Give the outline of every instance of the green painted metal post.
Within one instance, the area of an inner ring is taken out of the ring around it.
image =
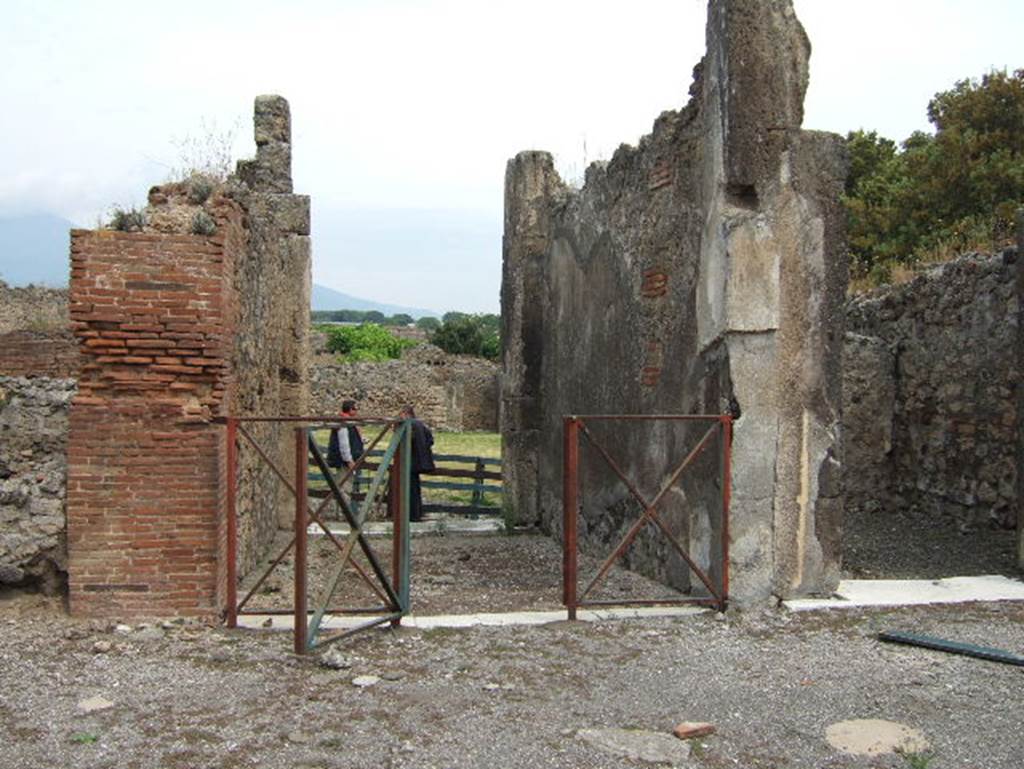
[[[410,488],[412,457],[412,421],[407,419],[402,426],[403,431],[400,454],[401,482],[401,513],[403,525],[402,530],[402,546],[401,572],[397,587],[397,591],[400,598],[403,612],[408,612],[410,608],[410,586],[411,528],[409,520],[410,504]]]
[[[296,654],[305,654],[308,650],[308,644],[307,551],[308,499],[307,473],[308,469],[308,456],[307,452],[308,432],[305,427],[299,427],[294,429],[295,441],[295,510],[294,529],[295,541],[294,564],[294,650]]]

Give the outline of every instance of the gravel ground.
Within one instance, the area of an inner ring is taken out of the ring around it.
[[[577,735],[585,730],[617,727],[667,733],[680,721],[712,721],[718,729],[675,766],[773,768],[1019,769],[1024,763],[1024,668],[876,641],[881,628],[922,633],[1024,653],[1024,604],[981,604],[864,612],[842,611],[793,614],[770,608],[669,619],[450,630],[376,629],[348,639],[315,656],[294,657],[289,634],[170,622],[123,626],[70,619],[57,604],[37,596],[0,594],[0,733],[6,736],[0,767],[181,768],[500,767],[631,767],[645,765],[592,746]],[[457,606],[474,607],[473,591],[488,591],[487,606],[519,604],[534,588],[548,591],[535,606],[547,607],[558,576],[541,585],[534,569],[514,570],[524,557],[557,563],[557,548],[529,539],[440,537],[415,541],[415,558],[435,569],[414,583],[414,599],[429,607],[459,595]],[[823,738],[829,724],[855,718],[892,719],[921,731],[933,746],[930,755],[851,757],[836,751]],[[495,549],[506,548],[504,561],[495,561]]]
[[[411,600],[413,612],[420,615],[552,610],[562,609],[562,551],[551,538],[537,533],[512,536],[474,536],[456,535],[413,537],[411,548]],[[591,596],[597,600],[619,600],[623,598],[676,599],[683,597],[678,592],[615,565]],[[246,606],[252,609],[290,607],[292,598],[293,563],[289,556],[274,569]],[[309,539],[308,577],[311,596],[320,596],[339,565],[338,548],[324,536]],[[343,577],[335,606],[374,606],[382,603],[350,568]],[[372,537],[370,543],[385,572],[390,575],[392,539]],[[596,573],[603,560],[581,553],[579,557],[580,591]],[[264,572],[269,562],[249,575],[242,586],[243,596]],[[290,540],[290,535],[285,532],[271,550],[275,557]],[[368,574],[372,571],[357,547],[358,560]]]
[[[933,579],[951,576],[998,574],[1020,578],[1020,572],[1016,566],[1017,531],[983,527],[964,529],[951,517],[930,516],[919,513],[881,510],[848,515],[844,521],[843,562],[845,575],[854,578]]]

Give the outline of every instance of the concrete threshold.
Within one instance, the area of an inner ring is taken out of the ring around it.
[[[422,521],[411,523],[411,536],[471,535],[486,535],[505,532],[505,522],[499,517],[484,517],[473,519],[457,516],[441,516],[429,516]],[[391,537],[393,524],[389,521],[371,521],[363,525],[363,533],[369,537]],[[334,536],[343,537],[350,533],[350,528],[347,523],[336,521],[328,521],[327,525]],[[317,524],[311,524],[307,530],[310,535],[324,535],[323,531]]]
[[[792,611],[805,611],[809,610],[876,607],[893,607],[917,605],[991,601],[1024,601],[1024,582],[999,575],[986,575],[966,577],[953,577],[936,580],[843,580],[830,598],[808,598],[783,601],[783,606]]]
[[[565,621],[568,613],[564,610],[421,616],[410,614],[402,618],[402,627],[422,629],[447,628],[463,628],[479,626],[533,626]],[[578,620],[588,622],[628,619],[642,619],[692,616],[710,611],[706,608],[694,606],[666,606],[662,607],[611,607],[598,610],[580,609],[576,612]],[[294,617],[286,615],[268,615],[249,614],[238,617],[238,626],[255,629],[264,628],[267,620],[272,620],[271,629],[292,631],[294,624]],[[325,615],[322,627],[327,630],[342,630],[365,624],[375,617],[366,615]]]

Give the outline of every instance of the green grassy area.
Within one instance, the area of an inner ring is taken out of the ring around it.
[[[501,442],[499,433],[471,432],[456,433],[452,432],[434,432],[435,444],[433,448],[435,454],[452,454],[499,459],[501,455]]]

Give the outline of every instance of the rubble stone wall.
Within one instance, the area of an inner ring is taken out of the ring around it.
[[[978,526],[1016,527],[1019,515],[1020,371],[1020,256],[1016,248],[993,256],[970,254],[930,269],[906,284],[885,287],[848,302],[844,379],[844,427],[847,515],[902,509],[956,518],[964,532]]]
[[[66,289],[57,289],[37,286],[11,287],[0,279],[0,335],[13,331],[28,330],[40,332],[53,332],[67,329],[69,321],[68,312],[68,293]]]
[[[498,365],[482,359],[450,355],[431,345],[423,345],[406,352],[402,359],[383,362],[338,363],[333,357],[323,356],[314,360],[311,367],[311,400],[318,415],[338,414],[343,400],[351,398],[358,401],[361,416],[395,417],[404,404],[413,404],[418,416],[435,430],[450,431],[481,431],[496,432],[498,428]]]
[[[49,593],[59,592],[63,587],[67,564],[65,533],[66,461],[69,405],[77,386],[73,379],[32,378],[0,376],[0,585],[36,584]]]
[[[254,108],[254,135],[257,148],[256,158],[239,162],[237,173],[229,183],[229,193],[246,213],[248,241],[245,258],[237,264],[235,280],[239,311],[232,363],[236,386],[230,412],[236,416],[297,416],[309,414],[309,311],[312,286],[311,274],[310,197],[293,193],[291,173],[291,123],[289,103],[279,95],[257,96]],[[294,503],[286,490],[246,442],[239,453],[239,573],[244,575],[260,559],[279,527],[293,526]],[[251,424],[246,428],[290,478],[294,472],[294,438],[291,424]]]
[[[0,279],[0,375],[16,377],[76,378],[79,363],[77,344],[69,331],[68,290],[33,286],[23,287],[10,287]]]
[[[637,147],[621,147],[608,163],[591,165],[582,190],[569,189],[558,176],[548,153],[523,152],[507,164],[502,305],[504,343],[502,413],[506,499],[519,521],[537,521],[558,533],[562,500],[562,417],[569,414],[733,414],[736,418],[733,456],[730,579],[734,598],[746,600],[832,591],[839,578],[841,497],[838,476],[841,349],[846,268],[839,197],[846,171],[841,137],[800,130],[810,45],[789,0],[712,0],[708,6],[707,53],[695,72],[690,101],[681,111],[663,113]],[[701,433],[675,425],[634,422],[603,427],[599,436],[650,498]],[[722,495],[715,466],[700,467],[658,507],[666,526],[685,542],[701,566],[714,572],[722,535],[717,512]],[[606,552],[639,516],[639,507],[609,469],[585,459],[581,472],[581,546]],[[687,566],[649,525],[631,550],[630,565],[684,589],[693,585]]]

